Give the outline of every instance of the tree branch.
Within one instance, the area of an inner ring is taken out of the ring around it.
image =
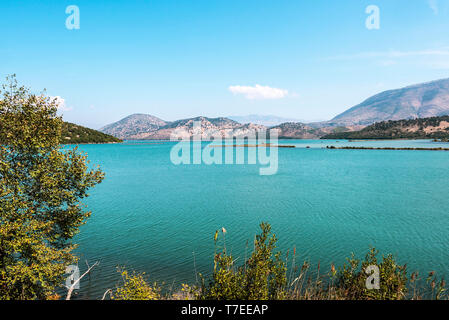
[[[110,293],[111,294],[112,293],[112,289],[107,289],[109,290],[106,290],[101,300],[105,300],[107,294]]]
[[[88,270],[83,274],[75,281],[74,282],[69,289],[67,295],[66,300],[70,300],[71,298],[72,293],[75,287],[80,281],[83,277],[87,275],[95,266],[99,265],[99,263],[97,260],[93,265],[89,267],[89,266],[86,261],[86,263],[88,266]]]

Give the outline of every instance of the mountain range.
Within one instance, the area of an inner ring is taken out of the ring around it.
[[[386,91],[373,96],[369,98],[360,104],[353,107],[339,115],[330,121],[342,125],[369,125],[373,123],[382,121],[407,119],[424,118],[447,115],[449,114],[449,79],[444,79],[435,81],[414,85],[399,89]]]
[[[285,123],[293,122],[296,123],[301,122],[305,122],[302,120],[292,118],[288,118],[280,117],[272,115],[265,115],[251,114],[253,115],[243,116],[229,116],[228,118],[232,120],[236,121],[242,124],[251,123],[261,125],[268,127],[276,126]]]
[[[100,130],[103,132],[107,132],[112,135],[126,139],[133,140],[169,140],[172,134],[175,133],[177,137],[192,136],[194,133],[194,122],[201,122],[201,130],[200,134],[203,139],[207,138],[208,133],[215,132],[226,138],[231,137],[246,136],[252,131],[259,131],[267,128],[263,126],[254,124],[241,124],[233,120],[224,117],[218,118],[197,117],[193,118],[179,120],[171,122],[162,122],[159,127],[154,123],[153,118],[149,118],[145,115],[135,114],[123,119],[117,123],[109,125]],[[150,122],[147,126],[143,125],[145,121]],[[139,123],[139,126],[135,126],[134,123]]]
[[[179,120],[170,122],[148,114],[133,114],[117,122],[108,125],[100,129],[101,132],[123,139],[163,140],[170,139],[171,134],[176,131],[189,136],[193,135],[193,121],[201,121],[201,135],[209,129],[219,132],[223,137],[238,136],[245,136],[251,130],[266,130],[273,129],[278,131],[278,137],[296,139],[316,139],[331,134],[358,131],[371,124],[384,121],[434,117],[445,115],[449,115],[449,78],[382,92],[369,98],[357,105],[338,115],[330,121],[317,122],[308,124],[280,117],[255,115],[214,118],[200,117]]]

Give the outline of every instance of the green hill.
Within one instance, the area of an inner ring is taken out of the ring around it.
[[[321,139],[346,139],[350,140],[367,139],[445,139],[443,140],[449,139],[449,116],[440,116],[442,117],[421,118],[417,119],[379,122],[366,127],[360,131],[348,132],[334,133],[323,136]]]
[[[62,127],[61,144],[76,144],[99,143],[115,143],[122,142],[122,140],[107,134],[92,129],[77,125],[72,123],[64,122]]]

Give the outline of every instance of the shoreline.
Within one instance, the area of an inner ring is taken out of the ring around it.
[[[122,142],[94,142],[76,143],[61,143],[62,146],[73,145],[94,145],[111,144],[120,144],[124,142],[125,141],[120,141]]]
[[[339,142],[343,141],[352,142],[361,142],[384,141],[405,141],[409,140],[410,141],[427,140],[431,142],[449,143],[449,142],[440,141],[436,141],[432,138],[408,138],[386,139],[379,139],[381,138],[369,139],[326,139],[319,138],[313,139],[291,138],[281,138],[281,137],[276,140],[281,141],[289,141],[293,140],[310,141],[323,141],[323,143],[326,141],[335,141]],[[167,139],[126,139],[122,142],[130,141],[128,142],[137,141],[151,141],[172,142],[178,142],[183,140],[174,141]],[[200,141],[207,142],[212,142],[215,140],[204,140],[204,139]],[[223,139],[223,141],[229,140],[233,139]],[[189,141],[194,141],[193,139]]]
[[[227,148],[234,147],[232,148],[241,147],[248,148],[253,147],[257,148],[260,147],[279,148],[296,148],[296,146],[288,145],[280,145],[262,144],[258,145],[254,144],[245,144],[241,145],[210,145],[207,147],[218,148]]]
[[[339,150],[380,150],[407,151],[449,151],[449,148],[409,148],[405,147],[401,148],[387,147],[350,147],[348,146],[344,147],[326,146],[326,149]]]

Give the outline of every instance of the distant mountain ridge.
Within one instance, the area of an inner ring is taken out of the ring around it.
[[[184,130],[184,133],[193,134],[192,127],[194,121],[201,121],[203,131],[209,129],[218,131],[224,136],[235,134],[245,135],[250,130],[262,130],[273,129],[278,131],[278,137],[296,139],[313,139],[320,138],[329,134],[356,131],[374,123],[383,121],[422,118],[449,115],[449,78],[415,85],[399,89],[386,91],[370,97],[360,104],[349,109],[331,120],[327,121],[305,124],[306,123],[288,121],[280,124],[270,125],[262,125],[262,121],[274,121],[282,119],[287,119],[274,116],[264,116],[252,115],[244,117],[218,118],[199,117],[179,120],[171,122],[146,114],[134,114],[112,124],[103,127],[100,131],[122,139],[170,139],[170,135],[176,130]],[[251,118],[253,122],[245,122]]]
[[[369,98],[360,104],[353,107],[337,116],[329,122],[339,123],[344,125],[348,124],[353,125],[368,125],[377,122],[392,120],[396,120],[420,118],[425,118],[437,116],[449,115],[449,78],[440,80],[418,84],[394,90],[385,91]]]
[[[252,115],[242,116],[229,116],[228,118],[243,124],[251,123],[261,125],[268,127],[276,126],[285,123],[299,123],[304,122],[304,121],[297,119],[280,117],[272,115],[266,115],[250,114]]]
[[[131,140],[169,140],[175,132],[178,137],[193,136],[194,132],[193,130],[194,122],[201,122],[201,135],[204,140],[208,138],[206,134],[212,132],[217,133],[224,138],[239,137],[247,136],[253,133],[263,131],[267,131],[272,129],[277,131],[280,138],[287,139],[316,139],[333,132],[342,131],[349,131],[354,130],[350,127],[337,127],[333,126],[317,128],[301,123],[290,122],[271,127],[250,123],[243,124],[228,118],[221,117],[217,118],[199,117],[178,120],[173,122],[159,121],[160,126],[151,122],[152,125],[135,128],[133,126],[135,122],[141,124],[150,119],[157,118],[152,116],[135,114],[116,123],[106,126],[107,131],[102,132],[117,132],[121,138]],[[138,119],[142,117],[142,122]]]
[[[100,129],[101,132],[111,135],[121,139],[127,139],[132,136],[140,134],[154,131],[170,123],[151,115],[145,114],[134,114],[120,120],[120,121],[110,124]]]
[[[208,128],[236,128],[242,125],[236,121],[224,117],[214,118],[210,118],[201,116],[193,118],[183,119],[172,122],[165,126],[165,128],[174,128],[185,127],[191,129],[195,121],[202,122],[202,125]]]
[[[171,122],[150,132],[141,133],[127,137],[128,139],[135,140],[169,140],[173,134],[180,138],[193,136],[194,132],[194,123],[197,122],[201,123],[201,130],[200,134],[203,139],[207,139],[209,138],[207,134],[214,132],[224,138],[243,136],[248,134],[253,130],[257,131],[267,129],[262,126],[251,124],[245,124],[243,125],[230,119],[222,117],[218,118],[209,118],[200,116],[202,117],[189,118]]]

